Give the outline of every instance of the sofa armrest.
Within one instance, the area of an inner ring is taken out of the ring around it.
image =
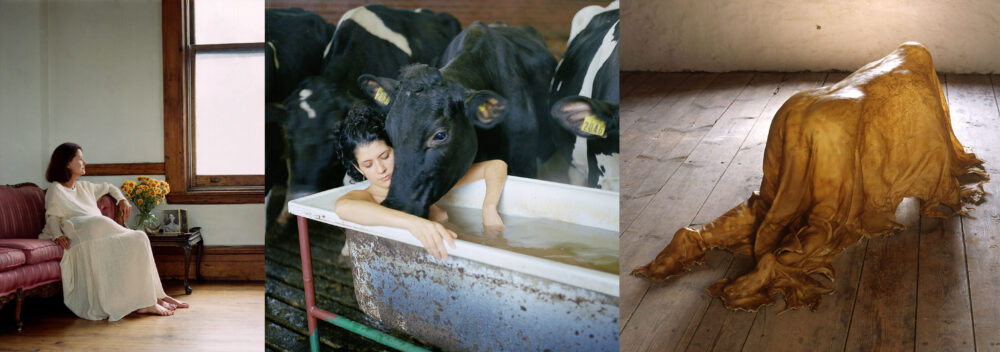
[[[126,220],[128,220],[124,218],[123,210],[117,206],[117,202],[112,196],[108,195],[103,195],[98,201],[98,207],[101,211],[102,215],[106,216],[112,219],[117,223],[124,226]]]

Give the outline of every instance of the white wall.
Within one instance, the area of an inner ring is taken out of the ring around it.
[[[161,25],[160,2],[155,0],[99,1],[81,1],[60,0],[48,2],[47,20],[49,95],[49,151],[64,141],[79,141],[88,153],[87,162],[94,163],[163,162],[163,115]]]
[[[748,0],[740,1],[718,0],[632,0],[622,2],[622,70],[681,71],[687,70],[719,72],[741,70],[777,71],[824,70],[834,69],[852,71],[891,52],[899,44],[906,41],[916,41],[928,46],[938,72],[965,73],[999,73],[1000,67],[1000,0],[914,0],[892,1],[862,0]]]
[[[51,152],[61,142],[72,141],[83,146],[87,163],[163,162],[163,98],[160,2],[155,0],[0,0],[0,184],[33,182],[45,188],[44,172]],[[188,210],[191,226],[202,226],[207,245],[264,245],[264,206],[260,204],[243,205],[161,205],[156,210],[182,208]],[[135,176],[84,177],[90,182],[108,182],[116,185]]]
[[[44,182],[44,169],[47,163],[47,154],[42,161],[42,149],[48,147],[47,139],[43,133],[42,91],[43,73],[41,68],[42,50],[41,40],[42,30],[41,6],[35,1],[16,1],[0,0],[0,64],[0,183]]]

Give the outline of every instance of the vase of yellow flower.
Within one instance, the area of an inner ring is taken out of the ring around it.
[[[146,176],[138,176],[137,181],[129,180],[125,181],[121,186],[121,190],[125,195],[135,206],[138,211],[133,229],[154,233],[158,231],[160,224],[160,220],[151,212],[156,205],[165,203],[165,197],[169,192],[169,185],[167,182],[156,180]]]

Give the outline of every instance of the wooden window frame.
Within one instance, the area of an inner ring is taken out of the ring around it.
[[[264,175],[198,176],[194,175],[194,166],[193,129],[191,125],[194,105],[193,98],[193,88],[194,50],[188,44],[193,24],[189,16],[193,7],[193,2],[182,0],[163,0],[161,4],[164,94],[164,164],[166,181],[171,185],[171,191],[167,196],[167,202],[175,204],[264,204]],[[242,50],[255,44],[216,44],[198,46],[199,50],[208,51],[224,49],[231,49],[233,45]],[[226,186],[205,186],[205,184],[230,183]],[[258,47],[263,48],[263,42]]]

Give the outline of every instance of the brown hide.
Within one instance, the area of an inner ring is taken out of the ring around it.
[[[835,85],[797,92],[778,110],[770,127],[763,163],[763,179],[759,192],[723,215],[698,229],[680,228],[668,246],[651,263],[634,269],[631,274],[661,280],[686,272],[694,264],[703,262],[706,250],[717,248],[754,256],[757,266],[750,272],[735,279],[722,279],[707,289],[710,295],[720,297],[728,308],[754,311],[774,302],[773,293],[783,293],[788,308],[808,306],[815,311],[822,295],[834,291],[808,275],[821,274],[833,280],[832,258],[864,236],[886,235],[903,227],[895,221],[894,212],[904,197],[919,197],[922,201],[921,213],[926,216],[944,217],[965,212],[964,204],[979,202],[983,194],[982,184],[989,179],[975,155],[966,151],[952,132],[949,111],[928,51],[918,43],[904,43],[888,56],[864,66]],[[960,185],[960,179],[971,181]]]

